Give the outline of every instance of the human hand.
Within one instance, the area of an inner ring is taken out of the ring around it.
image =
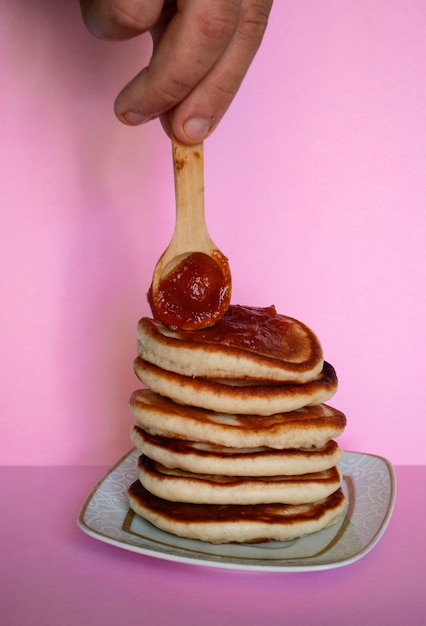
[[[159,116],[166,131],[170,134],[170,112],[173,108],[173,132],[180,141],[191,144],[204,140],[216,127],[234,98],[262,40],[273,0],[80,0],[82,15],[88,30],[97,37],[117,40],[128,39],[149,31],[153,40],[153,51],[149,64],[121,91],[115,102],[115,113],[122,122],[129,125],[139,125]]]

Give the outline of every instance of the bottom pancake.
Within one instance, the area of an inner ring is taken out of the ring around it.
[[[321,530],[337,522],[344,513],[346,501],[341,487],[325,499],[314,503],[300,505],[262,504],[246,506],[242,505],[227,505],[193,504],[171,502],[160,498],[152,494],[143,487],[139,481],[135,481],[128,489],[128,496],[131,509],[137,514],[162,530],[178,536],[205,541],[215,544],[230,543],[252,543],[272,540],[286,541]]]

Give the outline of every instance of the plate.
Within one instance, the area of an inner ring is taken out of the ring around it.
[[[177,537],[157,528],[133,513],[129,508],[127,497],[128,486],[136,479],[136,466],[140,451],[135,449],[125,455],[94,488],[86,500],[79,514],[78,525],[85,532],[96,539],[140,554],[183,563],[223,568],[264,571],[299,571],[329,569],[349,564],[359,559],[369,552],[383,535],[391,516],[395,499],[395,479],[393,467],[385,458],[357,452],[345,452],[340,465],[343,475],[343,489],[347,498],[347,511],[338,523],[328,528],[295,540],[283,542],[274,541],[255,544],[233,544],[213,545],[205,542]]]

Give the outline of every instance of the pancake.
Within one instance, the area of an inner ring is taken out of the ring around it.
[[[277,314],[274,307],[265,308],[247,307],[231,305],[224,317],[212,327],[203,330],[191,331],[175,331],[149,318],[142,318],[138,324],[138,353],[141,358],[163,369],[187,376],[220,379],[244,379],[304,383],[315,379],[323,370],[323,357],[320,342],[313,332],[304,324],[292,318]]]
[[[295,411],[275,414],[270,416],[222,414],[195,407],[179,405],[149,390],[135,390],[130,399],[130,408],[135,420],[135,425],[151,434],[236,448],[253,448],[266,446],[274,449],[307,448],[314,447],[323,448],[330,439],[334,439],[344,431],[346,419],[343,413],[325,404],[302,408]]]
[[[337,467],[322,472],[292,476],[246,477],[197,474],[178,469],[170,469],[150,459],[145,455],[141,455],[138,464],[138,477],[140,482],[148,491],[161,498],[176,502],[190,502],[196,504],[233,504],[246,505],[276,503],[287,504],[300,504],[317,501],[325,498],[338,489],[341,484],[341,474]]]
[[[313,381],[303,384],[252,384],[234,380],[233,384],[211,380],[190,377],[164,370],[138,357],[134,364],[135,372],[140,381],[153,391],[172,400],[178,404],[191,405],[219,412],[242,414],[270,415],[278,413],[291,411],[307,406],[317,405],[326,401],[332,397],[337,389],[337,378],[333,367],[325,361],[321,376]]]
[[[215,544],[234,542],[241,543],[249,543],[273,540],[286,541],[323,529],[337,522],[345,511],[345,498],[341,488],[320,502],[299,505],[273,504],[261,504],[249,506],[231,504],[225,505],[174,503],[157,497],[144,488],[138,480],[129,487],[128,494],[130,507],[137,514],[164,531],[183,537],[205,541]]]
[[[168,437],[152,435],[135,425],[131,431],[131,440],[134,446],[153,460],[169,468],[177,468],[201,474],[219,474],[227,476],[255,476],[298,475],[319,472],[329,469],[339,463],[343,456],[343,452],[334,440],[330,441],[322,448],[296,449],[277,450],[266,447],[248,448],[233,448],[205,443],[194,442]]]

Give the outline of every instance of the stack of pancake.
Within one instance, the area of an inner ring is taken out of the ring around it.
[[[232,305],[220,322],[210,328],[191,331],[172,330],[149,318],[142,318],[138,325],[138,356],[135,362],[136,375],[146,388],[134,392],[129,402],[135,421],[131,434],[132,443],[142,452],[138,462],[138,479],[128,489],[130,506],[136,513],[161,529],[180,536],[216,543],[288,540],[323,529],[339,520],[345,508],[345,498],[341,488],[342,477],[338,465],[343,453],[334,439],[343,432],[347,421],[341,412],[325,404],[338,388],[334,368],[324,360],[320,343],[312,331],[299,321],[276,313],[275,307],[259,308]]]

